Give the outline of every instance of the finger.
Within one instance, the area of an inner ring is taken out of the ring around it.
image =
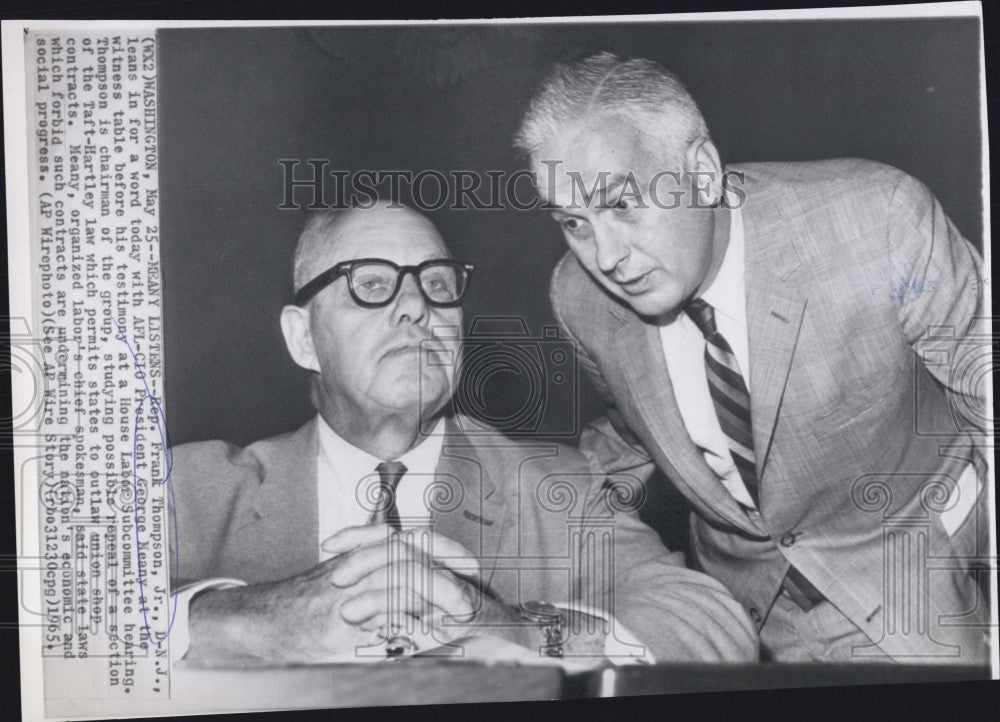
[[[441,624],[442,619],[440,615],[419,618],[414,615],[406,615],[403,619],[390,620],[387,615],[378,614],[354,626],[366,632],[379,632],[380,636],[386,632],[399,630],[408,635],[418,634],[425,635],[429,634],[433,631],[443,631]]]
[[[392,623],[403,627],[406,623],[406,619],[415,620],[410,624],[417,625],[421,623],[417,618],[412,615],[408,615],[405,619],[392,622],[386,614],[378,614],[354,625],[359,629],[368,632],[373,632],[388,629]]]
[[[380,543],[357,548],[341,558],[338,565],[330,574],[329,581],[336,586],[343,588],[353,586],[366,577],[379,574],[379,570],[384,570],[382,575],[391,576],[394,572],[390,571],[393,566],[418,562],[430,568],[432,561],[417,548],[404,542],[398,535],[393,535]]]
[[[477,610],[477,595],[473,586],[468,582],[456,576],[448,570],[435,570],[429,576],[415,577],[412,573],[408,580],[421,582],[417,589],[429,606],[427,614],[441,614],[461,620],[469,620]]]
[[[470,585],[446,571],[431,572],[426,566],[419,564],[393,566],[393,575],[388,578],[377,573],[370,576],[354,587],[341,605],[341,613],[347,621],[361,621],[379,613],[387,614],[390,618],[402,612],[419,616],[436,615],[447,615],[461,620],[470,618],[476,610],[476,596]]]
[[[359,593],[344,602],[340,608],[340,615],[345,622],[367,629],[375,629],[388,624],[402,625],[406,620],[434,613],[423,598],[412,589],[404,587],[403,588],[368,590]]]
[[[436,632],[445,636],[454,632],[454,628],[447,626],[445,620],[450,618],[438,609],[434,608],[431,613],[419,616],[411,614],[406,615],[401,621],[397,618],[396,622],[392,622],[387,614],[377,614],[359,623],[352,625],[363,631],[370,632],[388,629],[391,623],[401,626],[406,630],[414,628],[418,629],[420,634],[428,634]]]
[[[380,567],[410,559],[433,559],[436,564],[464,578],[480,579],[480,567],[478,559],[460,543],[424,528],[410,529],[395,533],[386,525],[372,525],[364,527],[352,527],[337,533],[323,542],[324,551],[338,549],[341,553],[351,551],[343,559],[331,576],[331,582],[340,587],[351,586]]]
[[[330,536],[321,542],[321,549],[328,554],[341,554],[365,546],[381,543],[392,533],[391,527],[383,524],[373,524],[360,526],[347,527]]]
[[[438,533],[433,532],[428,529],[416,529],[403,538],[406,542],[417,547],[424,554],[433,558],[437,564],[463,577],[478,579],[481,575],[481,570],[478,558],[462,544]]]
[[[413,611],[407,611],[407,608],[422,606],[416,600],[411,605],[396,605],[393,614],[372,611],[381,604],[378,600],[361,597],[341,616],[344,623],[367,632],[397,628],[403,628],[411,632],[418,628],[423,635],[429,633],[433,630],[442,631],[446,630],[448,624],[453,625],[452,617],[435,606],[419,614]]]
[[[387,615],[383,614],[378,614],[356,624],[357,627],[365,631],[372,632],[388,626],[389,622]]]
[[[396,532],[386,525],[364,525],[342,529],[321,543],[322,551],[331,554],[341,554],[385,542],[392,536],[397,535],[416,549],[429,556],[433,556],[439,564],[462,576],[477,578],[481,575],[480,565],[476,556],[460,543],[422,527]]]

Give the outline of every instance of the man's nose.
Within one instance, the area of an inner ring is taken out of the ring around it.
[[[605,229],[595,229],[594,234],[595,261],[600,271],[606,274],[610,274],[629,256],[629,247],[627,243],[618,233]]]
[[[394,304],[393,317],[396,323],[407,321],[411,323],[425,323],[429,316],[429,305],[421,290],[417,276],[412,273],[405,273],[402,279],[399,292]]]

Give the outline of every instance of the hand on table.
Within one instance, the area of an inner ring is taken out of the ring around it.
[[[495,636],[536,652],[542,640],[538,628],[523,620],[518,609],[483,588],[477,558],[457,542],[423,528],[395,532],[383,524],[346,528],[322,542],[324,551],[338,555],[284,580],[231,589],[206,591],[194,597],[190,609],[191,644],[186,658],[196,663],[229,663],[247,660],[274,662],[318,662],[371,645],[376,629],[383,635],[413,629],[417,623],[429,625],[437,644],[472,636]],[[597,639],[568,639],[569,645],[597,645]]]
[[[317,662],[349,651],[368,642],[371,634],[344,620],[339,613],[346,592],[331,583],[331,576],[344,561],[334,557],[286,579],[229,589],[206,591],[192,598],[189,614],[190,644],[186,660],[199,664],[227,663],[245,661],[288,662]]]
[[[339,612],[344,620],[366,630],[414,628],[414,618],[428,622],[438,643],[473,637],[494,637],[516,644],[537,656],[544,637],[537,625],[524,620],[518,609],[483,587],[478,559],[461,544],[427,529],[418,528],[395,532],[386,526],[371,525],[344,529],[323,542],[324,551],[341,554],[343,562],[331,576],[331,582],[345,593]],[[580,659],[604,659],[604,621],[579,612],[565,611],[564,651]]]
[[[405,628],[415,618],[426,622],[439,633],[437,638],[444,641],[454,635],[455,623],[468,623],[495,601],[480,591],[480,568],[477,558],[459,543],[425,528],[407,529],[399,533],[384,525],[367,525],[344,529],[324,541],[321,548],[328,553],[339,553],[341,562],[330,581],[344,594],[339,613],[343,620],[367,631],[395,625]]]

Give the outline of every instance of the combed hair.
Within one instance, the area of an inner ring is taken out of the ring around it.
[[[572,123],[591,117],[622,115],[633,118],[663,143],[668,156],[679,159],[684,150],[699,136],[709,138],[706,124],[695,102],[683,84],[671,73],[655,62],[640,58],[624,59],[612,53],[603,52],[578,61],[557,64],[545,77],[532,100],[515,137],[515,147],[530,155]]]
[[[310,267],[321,245],[328,242],[331,232],[340,219],[345,209],[334,208],[314,211],[309,217],[297,241],[293,261],[293,283],[295,292],[310,281],[315,273]],[[322,378],[319,373],[311,372],[309,382],[309,399],[313,408],[319,412],[322,389]]]
[[[332,208],[316,211],[311,214],[300,235],[295,250],[293,264],[293,284],[296,292],[311,280],[310,266],[318,247],[328,242],[331,232],[342,216],[345,209]]]

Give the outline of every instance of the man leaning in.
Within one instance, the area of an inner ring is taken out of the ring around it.
[[[239,448],[216,440],[175,447],[172,475],[176,532],[171,538],[175,589],[184,589],[188,619],[175,623],[171,646],[184,647],[179,635],[189,631],[187,661],[216,664],[245,660],[296,662],[418,653],[480,635],[501,639],[528,654],[584,659],[637,658],[649,661],[746,661],[758,658],[757,640],[745,612],[719,582],[687,568],[635,517],[618,509],[612,481],[574,450],[556,445],[518,444],[449,411],[462,322],[461,302],[472,268],[451,258],[434,225],[413,210],[380,202],[372,208],[324,212],[311,218],[301,236],[295,254],[295,302],[281,311],[281,326],[291,358],[311,373],[316,417],[296,431]],[[606,559],[594,561],[604,539]]]
[[[723,166],[698,107],[678,80],[655,62],[603,54],[553,68],[536,93],[518,131],[517,145],[529,155],[541,198],[570,246],[552,277],[551,294],[557,318],[581,349],[581,361],[606,406],[606,414],[584,430],[580,447],[609,474],[629,473],[645,480],[657,466],[692,504],[691,545],[698,566],[725,584],[744,607],[759,630],[764,658],[782,661],[874,660],[984,662],[989,609],[968,569],[971,558],[985,553],[986,524],[969,510],[985,498],[987,464],[983,329],[976,290],[983,273],[981,256],[956,230],[927,188],[894,167],[857,159]]]

